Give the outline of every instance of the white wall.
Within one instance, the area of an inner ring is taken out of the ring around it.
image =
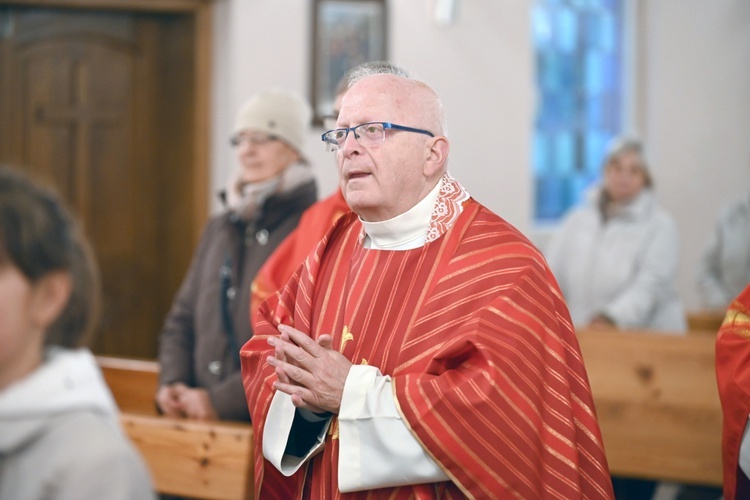
[[[528,170],[530,131],[532,115],[532,62],[529,41],[529,1],[472,0],[459,3],[457,23],[439,28],[434,21],[434,0],[392,1],[388,3],[389,23],[389,57],[433,86],[444,101],[451,143],[450,171],[465,184],[472,195],[523,229],[530,228],[531,208],[530,175]],[[309,95],[311,10],[312,1],[304,0],[228,0],[216,3],[216,58],[213,171],[214,188],[222,186],[234,165],[234,158],[227,143],[236,109],[254,92],[271,85],[285,86]],[[332,193],[337,184],[334,159],[322,146],[319,127],[311,131],[306,150],[318,174],[321,195]]]
[[[638,0],[642,35],[640,53],[636,121],[651,151],[658,193],[664,205],[677,218],[683,246],[680,281],[681,294],[689,307],[696,306],[694,271],[700,248],[708,234],[716,213],[725,200],[747,193],[750,182],[750,28],[750,3],[746,0]],[[455,24],[440,28],[434,20],[435,0],[389,0],[389,57],[432,85],[444,101],[451,143],[450,170],[476,198],[537,240],[532,221],[532,188],[529,161],[534,107],[533,68],[529,15],[533,0],[457,0],[458,14]],[[212,191],[224,184],[235,162],[227,142],[236,110],[245,99],[265,86],[282,85],[309,95],[311,0],[225,0],[215,2],[215,57]],[[313,129],[306,148],[318,176],[321,195],[326,195],[336,188],[335,162],[319,142],[320,129]]]
[[[532,205],[530,158],[531,128],[533,124],[533,65],[529,17],[531,2],[523,1],[474,0],[458,1],[457,19],[453,25],[441,28],[436,26],[434,19],[434,1],[390,1],[392,34],[391,39],[391,53],[393,60],[414,72],[433,87],[442,98],[446,112],[451,149],[449,169],[475,198],[524,231],[531,229]]]
[[[234,154],[228,143],[233,128],[236,111],[244,101],[261,89],[272,86],[280,86],[299,91],[304,95],[308,95],[309,30],[311,26],[308,19],[311,2],[304,0],[223,0],[214,3],[214,56],[215,72],[213,76],[213,117],[212,192],[222,188],[236,164]],[[311,131],[308,150],[315,152],[311,144],[314,135]],[[312,162],[317,166],[321,163],[313,154]]]
[[[748,195],[750,191],[750,2],[743,0],[644,0],[646,27],[644,91],[646,108],[641,113],[645,137],[654,163],[656,190],[665,208],[676,217],[681,239],[681,254],[679,285],[681,295],[688,308],[698,307],[695,270],[702,246],[708,237],[719,209],[726,201]]]

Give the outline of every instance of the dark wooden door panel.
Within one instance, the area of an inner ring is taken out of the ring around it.
[[[176,218],[167,215],[180,207],[166,211],[157,209],[175,198],[189,205],[194,199],[195,188],[176,194],[162,188],[172,176],[184,176],[186,165],[161,161],[170,150],[190,139],[191,126],[176,128],[173,141],[159,144],[151,136],[159,136],[156,124],[169,127],[169,116],[191,117],[190,102],[159,98],[174,91],[171,77],[159,71],[159,65],[169,58],[189,59],[190,37],[186,36],[185,49],[169,44],[169,53],[163,53],[161,40],[183,24],[176,17],[57,9],[16,8],[12,10],[13,29],[0,43],[0,71],[11,73],[3,79],[0,108],[7,143],[0,145],[0,162],[14,164],[54,183],[81,218],[94,246],[101,269],[104,298],[103,322],[94,347],[99,354],[153,358],[156,354],[157,336],[172,296],[179,284],[173,275],[165,279],[162,269],[176,261],[186,267],[193,246],[164,245],[159,239],[172,232],[189,233],[193,220],[188,217]],[[189,95],[190,83],[179,90],[179,95]]]

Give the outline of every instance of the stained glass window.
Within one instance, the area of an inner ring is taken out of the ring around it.
[[[536,222],[550,222],[558,220],[568,209],[579,201],[587,189],[599,179],[602,160],[608,141],[620,132],[622,124],[623,18],[623,0],[537,0],[532,12],[532,29],[536,63],[537,104],[532,156],[535,193],[534,213]]]

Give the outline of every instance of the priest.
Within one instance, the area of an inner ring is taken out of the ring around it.
[[[716,369],[719,392],[723,413],[722,453],[724,473],[723,478],[724,498],[728,500],[750,498],[750,443],[748,419],[750,412],[750,285],[748,285],[730,305],[717,337],[716,350]]]
[[[243,381],[256,436],[256,498],[567,498],[613,498],[611,483],[587,376],[569,314],[555,280],[539,251],[515,228],[469,196],[463,186],[447,172],[449,148],[441,102],[433,90],[422,81],[391,74],[368,74],[366,70],[352,74],[336,126],[321,136],[327,148],[336,154],[342,194],[353,211],[340,218],[285,286],[260,305],[254,337],[241,348]]]

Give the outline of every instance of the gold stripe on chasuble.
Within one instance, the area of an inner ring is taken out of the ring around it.
[[[571,398],[577,406],[583,410],[587,416],[593,419],[597,419],[592,408],[582,400],[578,396],[577,394],[572,392],[571,394]],[[592,440],[600,444],[598,440],[594,439],[594,436],[586,427],[587,433]]]
[[[329,426],[328,433],[332,440],[335,440],[339,438],[339,423],[338,419],[336,415],[335,414],[332,418],[331,425]]]
[[[722,324],[722,327],[728,327],[732,328],[732,332],[744,338],[750,338],[750,316],[743,312],[732,309],[729,309]]]
[[[456,434],[453,429],[454,424],[445,420],[440,415],[436,415],[440,425],[440,430],[446,432],[453,443],[462,449],[463,453],[470,457],[472,461],[484,470],[484,473],[492,477],[497,483],[502,484],[504,488],[509,488],[509,484],[504,479],[497,471],[487,465],[476,452],[473,447],[467,446],[461,437]],[[497,455],[498,460],[502,462],[509,471],[514,471],[515,475],[525,483],[527,487],[533,489],[533,485],[524,475],[520,473],[514,462],[508,457]],[[446,453],[454,463],[460,463],[461,459],[457,456],[450,452],[451,447],[446,445],[442,445]],[[441,443],[442,441],[439,434],[429,427],[425,427],[425,429],[436,443]],[[469,469],[464,472],[479,484],[479,480]],[[512,441],[503,439],[506,445],[512,446]],[[487,492],[489,498],[493,492]],[[408,404],[412,404],[411,400]]]

